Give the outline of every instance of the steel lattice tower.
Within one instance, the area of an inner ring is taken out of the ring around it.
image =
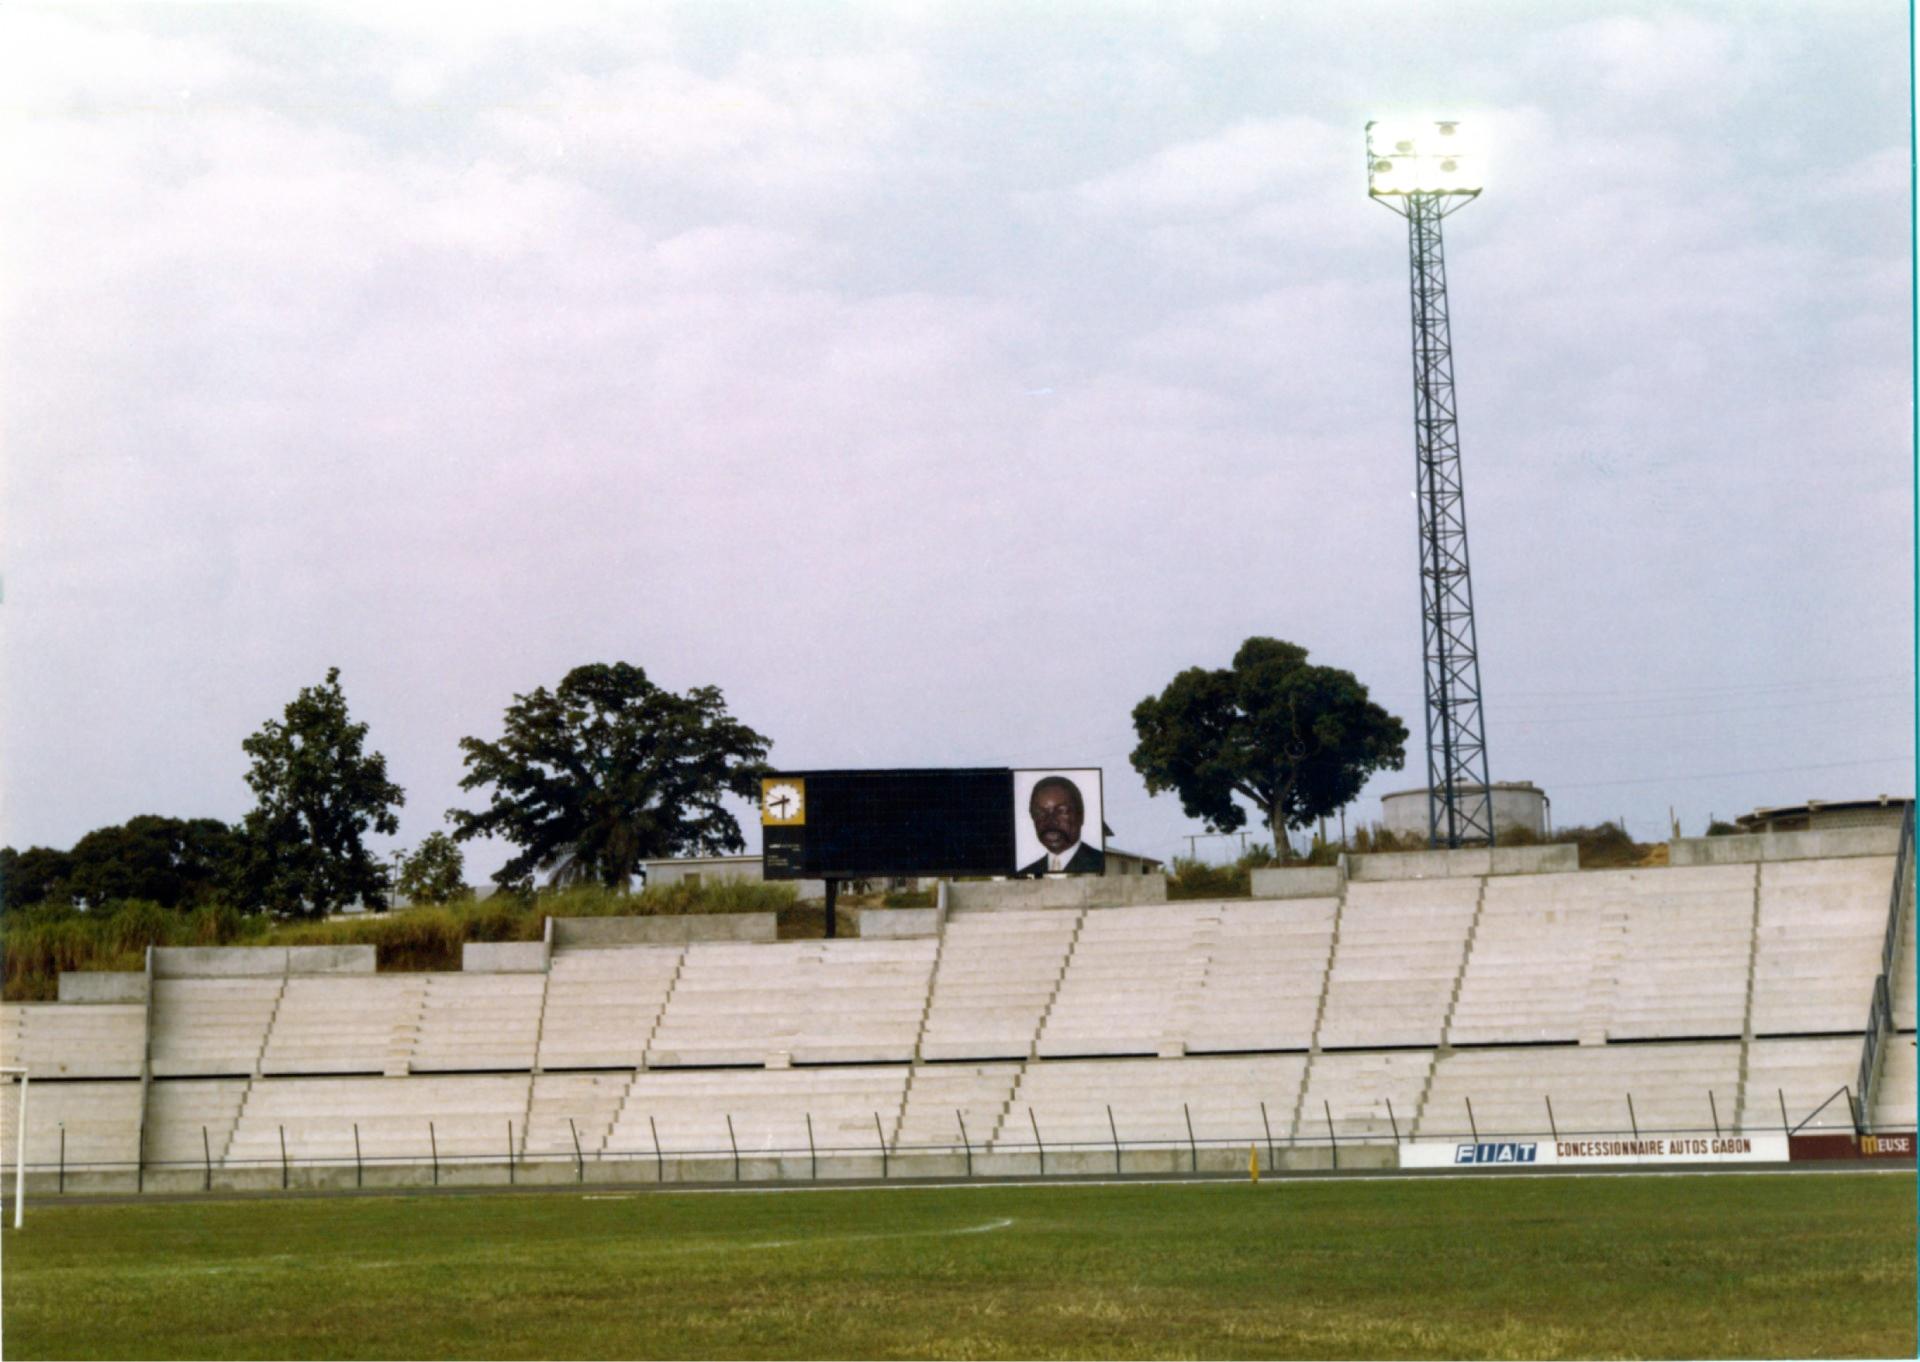
[[[1368,126],[1370,195],[1406,218],[1409,230],[1418,521],[1420,547],[1430,846],[1493,845],[1494,835],[1460,458],[1441,220],[1479,195],[1476,159],[1456,146],[1458,123],[1436,123],[1394,135],[1375,123]]]

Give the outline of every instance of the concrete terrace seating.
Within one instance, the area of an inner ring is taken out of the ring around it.
[[[1855,1085],[1862,1052],[1862,1036],[1858,1034],[1829,1038],[1756,1040],[1749,1049],[1746,1099],[1740,1122],[1745,1129],[1779,1130],[1783,1123],[1796,1127],[1825,1102],[1829,1104],[1805,1127],[1809,1130],[1851,1128],[1852,1120],[1848,1099],[1843,1097],[1827,1102],[1841,1088]]]
[[[413,1072],[452,1071],[531,1070],[536,1050],[546,978],[539,974],[441,974],[424,974],[425,989],[408,1063]]]
[[[418,1020],[426,983],[419,975],[318,975],[288,977],[261,1059],[262,1074],[404,1073],[408,1052]]]
[[[652,1042],[647,1063],[661,1067],[765,1062],[783,1055],[804,1063],[910,1060],[925,1008],[937,942],[931,939],[811,941],[762,944],[719,942],[690,944]]]
[[[1587,877],[1576,873],[1532,876],[1490,877],[1447,1038],[1450,1045],[1579,1040],[1585,1017],[1595,941],[1599,932],[1599,896]]]
[[[807,1154],[809,1116],[816,1148],[878,1153],[882,1136],[897,1122],[908,1073],[905,1065],[763,1070],[643,1071],[634,1077],[604,1150],[610,1154],[652,1155],[656,1136],[663,1154],[730,1155],[736,1142],[741,1153]]]
[[[1598,887],[1620,895],[1605,906],[1596,951],[1595,1001],[1605,1008],[1608,1039],[1740,1036],[1745,1025],[1748,967],[1751,951],[1755,877],[1754,864],[1595,872],[1614,883]],[[1616,960],[1610,997],[1601,973],[1609,958]]]
[[[1039,1055],[1155,1054],[1176,1027],[1176,1012],[1185,988],[1197,988],[1204,978],[1207,948],[1197,942],[1217,932],[1219,916],[1184,904],[1156,904],[1148,906],[1094,909],[1086,912],[1065,973],[1035,1045]]]
[[[1409,1133],[1434,1060],[1433,1050],[1375,1052],[1324,1052],[1314,1057],[1307,1075],[1307,1084],[1300,1107],[1297,1135],[1302,1139],[1326,1138],[1329,1111],[1336,1137],[1393,1139],[1396,1129],[1403,1136]]]
[[[259,1079],[252,1083],[228,1148],[229,1164],[278,1163],[280,1130],[284,1127],[288,1159],[348,1163],[355,1159],[355,1125],[363,1159],[418,1161],[432,1158],[436,1148],[439,1159],[487,1158],[505,1161],[509,1151],[509,1125],[517,1147],[528,1103],[530,1075],[412,1076],[408,1077]]]
[[[28,1068],[31,1079],[98,1077],[139,1077],[146,1058],[146,1010],[144,1004],[85,1004],[29,1003],[0,1006],[0,1051],[7,1066]]]
[[[130,1164],[137,1158],[140,1122],[141,1084],[135,1080],[52,1082],[30,1081],[27,1086],[27,1133],[25,1159],[30,1169],[35,1165],[53,1167],[61,1162],[63,1128],[65,1165],[70,1170],[86,1164]],[[0,1168],[13,1169],[18,1147],[18,1119],[21,1085],[12,1081],[0,1086]]]
[[[1893,856],[1766,864],[1761,865],[1759,939],[1753,979],[1753,1028],[1756,1035],[1857,1031],[1864,1025],[1884,944],[1894,860]]]
[[[919,1048],[922,1059],[1026,1058],[1031,1054],[1043,1015],[1060,979],[1067,954],[1085,910],[1019,910],[960,913],[949,915]]]
[[[1555,1125],[1561,1134],[1630,1131],[1635,1120],[1643,1133],[1713,1130],[1714,1102],[1723,1125],[1730,1125],[1738,1104],[1740,1046],[1738,1042],[1687,1043],[1442,1051],[1416,1129],[1423,1138],[1467,1136],[1476,1126],[1480,1135],[1546,1135]]]
[[[552,956],[539,1052],[540,1064],[547,1069],[615,1067],[639,1068],[679,968],[685,948],[674,945],[562,950]]]
[[[1482,883],[1479,878],[1351,883],[1349,887],[1330,969],[1319,1043],[1324,1047],[1361,1048],[1438,1044]]]
[[[263,977],[159,978],[154,980],[151,1049],[153,1072],[156,1076],[250,1075],[256,1071],[285,980],[276,975]]]
[[[961,1120],[965,1121],[965,1139],[977,1149],[985,1146],[1006,1112],[1021,1064],[1004,1062],[985,1064],[936,1064],[915,1066],[911,1073],[901,1117],[890,1139],[900,1148],[960,1145],[962,1140]]]
[[[181,1163],[199,1166],[210,1160],[217,1165],[224,1157],[251,1080],[229,1078],[221,1079],[175,1079],[156,1081],[149,1087],[144,1155],[150,1163]]]
[[[1187,964],[1188,982],[1172,1034],[1185,1042],[1188,1052],[1306,1049],[1310,1045],[1326,976],[1337,902],[1333,897],[1281,901],[1192,905],[1197,910],[1212,909],[1219,926],[1199,940],[1207,954],[1194,987],[1195,966]]]
[[[574,1157],[576,1136],[581,1157],[594,1157],[605,1148],[613,1123],[633,1081],[632,1071],[617,1072],[540,1074],[535,1076],[522,1152],[528,1157],[553,1156]]]
[[[1186,1147],[1190,1112],[1195,1142],[1240,1143],[1264,1139],[1269,1124],[1276,1140],[1285,1138],[1307,1058],[1302,1055],[1196,1057],[1192,1058],[1038,1062],[1025,1066],[992,1142],[997,1149],[1032,1149],[1035,1120],[1046,1147],[1110,1148],[1116,1131],[1122,1143]],[[1267,1108],[1267,1124],[1262,1124],[1262,1102]]]

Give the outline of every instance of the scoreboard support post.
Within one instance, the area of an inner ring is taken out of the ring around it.
[[[825,883],[825,899],[824,934],[827,939],[835,939],[837,932],[836,905],[838,882],[835,878],[826,878]]]

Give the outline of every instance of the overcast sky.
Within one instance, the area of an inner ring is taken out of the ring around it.
[[[584,662],[628,660],[673,690],[713,683],[786,767],[1099,765],[1116,846],[1170,857],[1199,826],[1132,773],[1130,709],[1188,665],[1223,666],[1248,635],[1281,636],[1354,673],[1413,730],[1407,770],[1376,777],[1349,817],[1377,820],[1381,793],[1425,782],[1405,223],[1366,197],[1362,130],[1369,117],[1454,115],[1484,130],[1490,187],[1445,229],[1490,772],[1543,786],[1562,825],[1620,816],[1647,840],[1766,804],[1913,791],[1912,369],[1906,4],[1559,3],[510,6],[34,6],[0,9],[0,574],[0,843],[57,846],[142,812],[238,819],[251,804],[240,741],[332,666],[407,798],[398,845],[413,845],[462,802],[460,737],[497,737],[510,700]],[[470,849],[476,881],[509,851]]]

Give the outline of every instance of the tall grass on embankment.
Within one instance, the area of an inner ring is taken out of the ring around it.
[[[60,971],[141,970],[147,946],[296,946],[373,945],[381,971],[458,970],[465,942],[539,941],[545,917],[680,915],[749,912],[791,913],[795,899],[791,886],[725,880],[709,885],[678,884],[623,894],[596,885],[548,891],[528,899],[509,895],[319,921],[281,921],[215,904],[174,912],[141,900],[114,902],[88,912],[48,905],[8,911],[0,919],[0,957],[4,957],[4,998],[8,1001],[53,1000]]]

